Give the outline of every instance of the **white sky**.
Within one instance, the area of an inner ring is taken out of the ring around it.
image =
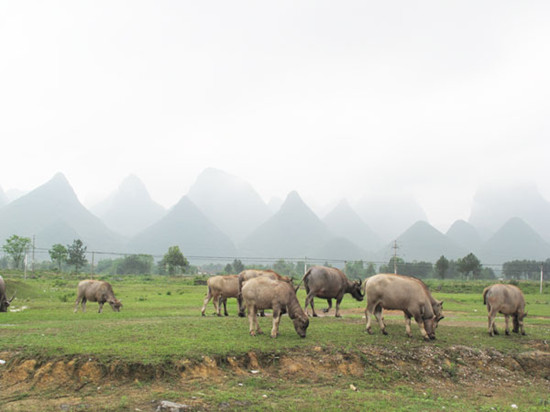
[[[550,73],[550,2],[546,1],[218,1],[20,1],[0,2],[0,185],[4,191],[14,188],[28,191],[48,181],[56,172],[63,172],[87,207],[107,196],[130,174],[138,175],[156,201],[169,208],[183,196],[204,168],[215,167],[248,180],[267,202],[272,196],[282,197],[296,189],[312,207],[326,205],[346,196],[352,203],[362,197],[388,193],[413,193],[435,226],[446,229],[455,219],[468,219],[474,192],[481,185],[494,180],[535,181],[542,195],[550,200]]]

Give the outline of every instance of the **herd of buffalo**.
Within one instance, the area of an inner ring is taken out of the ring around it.
[[[366,279],[363,285],[361,281],[350,281],[341,270],[322,266],[314,266],[309,269],[298,286],[293,286],[291,278],[282,276],[271,270],[261,270],[247,269],[237,275],[220,275],[210,277],[207,282],[207,293],[200,313],[204,316],[207,304],[212,300],[218,316],[221,316],[221,305],[224,305],[224,315],[228,315],[226,304],[228,298],[237,298],[240,316],[245,317],[245,309],[248,313],[250,335],[262,334],[257,317],[259,311],[262,316],[264,310],[271,309],[273,319],[271,337],[277,338],[281,315],[287,313],[292,320],[296,331],[301,338],[305,337],[309,322],[307,307],[311,307],[312,316],[317,317],[314,306],[314,297],[328,300],[328,308],[322,310],[326,313],[332,308],[332,299],[336,300],[336,317],[340,317],[340,304],[345,294],[350,293],[355,300],[362,301],[366,295],[366,331],[372,335],[371,321],[374,315],[383,334],[387,334],[386,327],[382,313],[383,309],[404,311],[407,336],[411,337],[411,318],[415,319],[425,340],[435,339],[435,331],[440,320],[444,318],[442,311],[443,302],[434,299],[424,282],[414,277],[392,274],[378,274]],[[513,332],[524,335],[525,299],[520,289],[512,285],[496,284],[483,289],[483,299],[488,311],[488,331],[490,336],[498,334],[495,324],[497,312],[505,316],[506,334],[510,334],[509,319],[513,318]],[[87,301],[98,302],[100,314],[105,303],[109,303],[114,311],[119,312],[122,304],[115,296],[111,286],[107,281],[93,280],[83,280],[78,285],[78,292],[74,310],[76,312],[80,303],[84,312]],[[6,312],[15,295],[8,299],[4,280],[0,275],[0,312]],[[299,303],[296,293],[303,281],[307,294],[303,310]]]

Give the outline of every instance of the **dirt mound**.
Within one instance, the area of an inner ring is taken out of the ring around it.
[[[505,355],[495,350],[479,350],[463,346],[454,346],[444,349],[426,345],[411,351],[397,348],[367,347],[360,348],[353,352],[340,352],[336,349],[316,347],[311,350],[295,350],[286,354],[260,353],[251,352],[241,356],[218,357],[204,356],[200,359],[179,359],[156,365],[126,362],[119,360],[102,360],[85,357],[40,360],[20,358],[17,354],[6,352],[0,353],[1,358],[7,361],[0,371],[0,382],[4,387],[27,383],[40,386],[80,386],[84,384],[100,384],[106,381],[146,381],[178,378],[184,380],[200,378],[216,379],[231,373],[238,375],[249,375],[252,370],[275,376],[316,377],[323,379],[335,373],[354,376],[364,374],[366,369],[384,372],[394,371],[412,379],[420,378],[420,374],[425,378],[471,380],[489,373],[496,378],[519,374],[550,380],[550,352],[538,350],[522,353],[512,356]]]
[[[454,346],[447,348],[428,346],[412,349],[365,346],[350,352],[343,352],[335,348],[318,347],[294,350],[285,354],[277,353],[251,352],[239,356],[219,357],[204,356],[200,359],[178,359],[155,365],[125,362],[117,359],[103,360],[87,357],[44,359],[24,359],[18,353],[0,352],[0,359],[7,360],[0,368],[0,405],[18,405],[17,400],[25,393],[36,392],[38,406],[44,393],[63,393],[49,402],[57,402],[56,407],[63,408],[57,398],[68,400],[78,395],[83,388],[99,388],[131,386],[139,383],[162,388],[167,385],[175,385],[180,389],[201,381],[222,383],[229,376],[244,377],[256,375],[299,382],[305,380],[313,383],[331,381],[335,375],[357,378],[371,375],[374,379],[397,380],[415,385],[450,385],[475,388],[478,392],[490,394],[495,387],[536,381],[550,390],[550,351],[538,350],[509,356],[494,350],[480,350],[464,346]],[[34,410],[27,399],[17,408],[11,410]],[[200,410],[202,405],[194,405]]]

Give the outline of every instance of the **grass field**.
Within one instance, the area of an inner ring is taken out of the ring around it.
[[[406,338],[402,313],[386,313],[389,336],[380,335],[376,324],[373,335],[365,334],[364,303],[346,296],[341,307],[343,318],[337,320],[332,315],[311,319],[306,339],[298,338],[288,317],[282,318],[279,338],[271,339],[268,334],[256,337],[248,336],[248,319],[238,318],[235,299],[228,301],[229,317],[217,317],[210,302],[206,318],[199,315],[207,286],[194,285],[191,278],[149,276],[109,278],[116,295],[123,303],[122,311],[115,314],[107,304],[102,314],[97,313],[97,303],[88,303],[86,313],[73,313],[77,279],[55,275],[46,275],[24,280],[18,275],[5,275],[9,294],[17,289],[17,298],[12,304],[12,312],[0,314],[0,358],[8,361],[0,367],[0,410],[41,410],[65,408],[71,410],[155,410],[154,400],[164,399],[184,403],[197,410],[237,409],[254,410],[492,410],[509,410],[515,404],[523,410],[544,410],[550,403],[548,374],[535,368],[533,374],[515,362],[527,353],[540,353],[548,360],[550,333],[550,299],[548,283],[542,296],[536,284],[524,284],[527,302],[526,335],[488,337],[486,309],[482,303],[481,291],[487,283],[440,282],[437,288],[430,284],[436,298],[444,300],[445,318],[437,329],[437,341],[424,343],[417,327],[413,322],[413,339]],[[23,379],[14,379],[30,361],[33,366]],[[88,383],[84,370],[94,365],[97,370]],[[270,316],[259,320],[263,330],[270,331]],[[316,309],[325,308],[326,302],[316,298]],[[305,291],[299,290],[298,295],[301,305],[305,299]],[[503,330],[503,318],[499,316],[497,325]]]

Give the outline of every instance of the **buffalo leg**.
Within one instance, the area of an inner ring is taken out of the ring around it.
[[[84,297],[82,300],[81,304],[82,312],[85,312],[86,310],[86,305],[87,299]]]
[[[515,333],[519,333],[520,322],[519,321],[519,316],[517,312],[516,314],[512,315],[513,323],[513,327],[512,331]]]
[[[222,297],[221,295],[217,295],[214,300],[216,311],[217,316],[221,317],[222,316],[221,313]]]
[[[341,317],[339,310],[340,306],[340,304],[343,298],[337,298],[336,301],[336,310],[335,317],[339,318],[340,317]],[[330,298],[329,301],[330,303]]]
[[[496,315],[496,311],[492,310],[488,304],[488,332],[490,336],[498,335],[498,331],[497,330],[495,321]]]
[[[224,315],[224,316],[228,316],[227,305],[227,298],[223,298]]]
[[[411,315],[406,313],[404,315],[405,320],[406,332],[406,333],[409,338],[412,338],[411,323]]]
[[[103,306],[105,302],[99,302],[99,308],[98,313],[102,313],[103,307]]]
[[[386,330],[386,326],[383,320],[382,314],[383,310],[381,305],[380,304],[376,306],[374,310],[374,314],[378,322],[382,332],[385,335],[389,334],[388,333]]]
[[[280,309],[274,307],[273,312],[273,317],[272,326],[271,337],[275,339],[278,335],[279,325],[281,318],[281,313]]]
[[[206,296],[203,302],[203,305],[201,309],[201,315],[204,316],[205,316],[205,313],[206,307],[209,302],[212,298],[212,296],[209,288]]]
[[[306,298],[305,308],[307,308],[308,304],[311,306],[312,311],[312,315],[313,317],[317,317],[317,315],[314,308],[314,294],[309,292]]]
[[[430,340],[430,338],[427,333],[424,326],[424,322],[421,316],[420,315],[416,315],[418,316],[415,316],[415,320],[419,326],[422,336],[426,342]]]
[[[323,310],[324,313],[328,313],[332,307],[332,300],[333,299],[329,298],[327,299],[328,305],[328,307],[324,309]]]
[[[372,318],[373,314],[373,306],[371,303],[371,301],[370,300],[367,304],[365,311],[366,321],[366,331],[370,334],[372,334],[373,333],[371,327]]]
[[[510,319],[510,315],[504,315],[505,319],[505,333],[506,335],[510,335],[509,323]]]
[[[78,296],[75,302],[74,314],[75,313],[78,311],[78,306],[81,300],[80,296]]]
[[[241,317],[245,317],[245,308],[243,302],[242,295],[240,292],[237,298],[239,311],[238,312],[238,316]]]
[[[255,336],[263,333],[260,328],[257,317],[257,308],[253,305],[247,306],[248,312],[249,323],[250,327],[249,328],[251,336]]]

